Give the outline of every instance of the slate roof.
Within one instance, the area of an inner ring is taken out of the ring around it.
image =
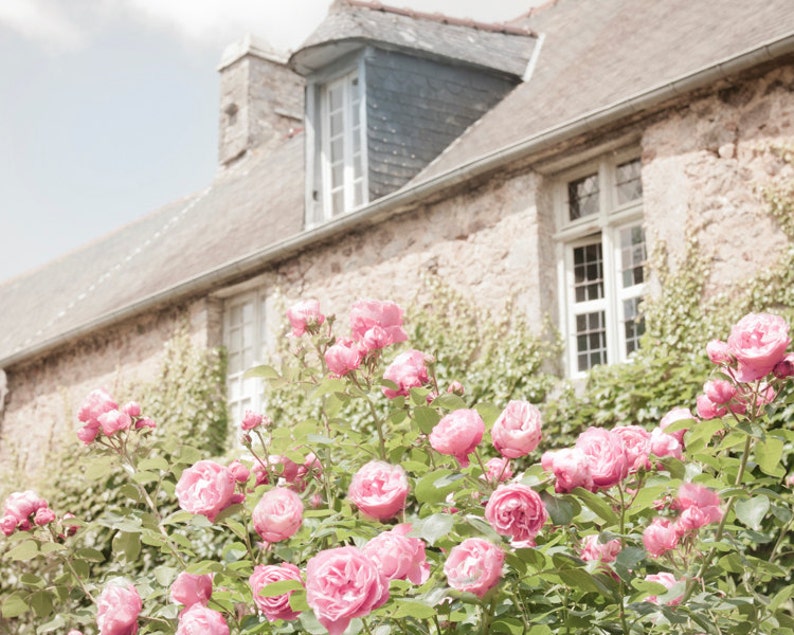
[[[374,42],[395,46],[468,63],[475,66],[493,69],[518,77],[523,76],[537,40],[531,30],[519,25],[496,25],[479,23],[469,20],[457,20],[439,15],[386,7],[376,2],[359,2],[355,0],[345,0],[334,4],[328,16],[290,59],[291,66],[300,74],[308,74],[326,62],[328,45],[340,50],[335,54],[346,52],[346,45]]]
[[[304,180],[303,135],[297,135],[269,153],[253,151],[232,168],[222,171],[206,191],[170,204],[112,234],[35,271],[0,284],[0,367],[5,367],[96,327],[184,295],[215,289],[285,253],[332,234],[387,215],[418,202],[440,185],[458,183],[471,170],[515,159],[517,150],[544,136],[552,138],[567,127],[656,91],[672,95],[688,86],[683,79],[708,67],[732,69],[728,62],[756,49],[760,54],[748,56],[751,64],[794,52],[794,11],[790,0],[559,0],[518,20],[511,28],[488,28],[443,22],[442,18],[367,7],[367,3],[348,0],[346,10],[332,13],[325,24],[307,42],[308,49],[327,41],[340,13],[359,16],[341,25],[362,37],[378,37],[391,41],[412,33],[426,46],[441,47],[440,31],[474,33],[485,41],[532,43],[540,48],[532,75],[468,130],[408,185],[356,212],[310,232],[303,231]],[[450,45],[465,61],[473,48],[465,38]],[[523,72],[530,50],[524,48],[511,72]],[[537,32],[542,42],[524,34],[527,29]]]

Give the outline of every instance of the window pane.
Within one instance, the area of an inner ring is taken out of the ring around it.
[[[332,112],[341,109],[343,104],[343,94],[344,88],[343,84],[337,84],[328,89],[329,109]]]
[[[620,230],[621,268],[622,284],[624,289],[644,282],[644,275],[643,266],[647,258],[646,246],[645,242],[644,231],[641,225],[637,225]]]
[[[606,350],[606,338],[605,315],[604,311],[600,311],[576,316],[577,367],[580,372],[585,371],[598,364],[606,363],[607,359]]]
[[[574,266],[574,293],[576,303],[604,298],[603,262],[602,247],[600,242],[573,248]]]
[[[622,204],[642,198],[641,165],[640,159],[636,159],[617,166],[616,173],[616,183],[618,204]]]
[[[639,348],[640,339],[645,330],[645,326],[644,317],[640,315],[638,306],[642,299],[638,297],[623,301],[624,323],[624,327],[626,346],[626,355],[630,354]]]
[[[598,174],[593,174],[568,183],[568,193],[569,217],[571,221],[590,215],[598,213],[599,193]]]

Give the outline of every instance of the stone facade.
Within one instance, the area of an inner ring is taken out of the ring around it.
[[[501,310],[508,300],[533,323],[541,324],[546,318],[557,319],[558,290],[553,197],[554,171],[540,166],[563,160],[570,166],[578,159],[575,149],[544,160],[462,185],[450,195],[313,248],[259,273],[256,280],[273,297],[272,306],[306,297],[319,297],[325,311],[345,315],[353,299],[363,297],[389,298],[404,304],[415,298],[418,276],[430,270],[492,310]],[[792,170],[773,148],[794,144],[794,66],[785,66],[673,105],[640,125],[634,148],[642,158],[643,206],[648,241],[665,241],[674,256],[680,256],[684,241],[694,234],[714,265],[710,289],[722,289],[774,263],[779,252],[786,247],[785,238],[766,211],[758,188],[792,179]],[[206,297],[140,317],[80,340],[45,357],[6,369],[8,390],[3,418],[0,462],[8,466],[18,450],[24,469],[40,469],[42,451],[61,431],[74,429],[72,416],[84,395],[99,385],[113,390],[152,377],[162,356],[163,346],[180,322],[188,319],[195,342],[206,347],[221,342],[221,289],[208,289]],[[279,319],[268,325],[275,332]]]

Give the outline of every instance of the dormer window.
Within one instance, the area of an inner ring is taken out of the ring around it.
[[[322,176],[322,194],[324,215],[326,218],[336,216],[360,206],[365,202],[364,175],[362,146],[362,93],[357,69],[339,78],[322,85],[320,89],[321,129],[320,157]]]

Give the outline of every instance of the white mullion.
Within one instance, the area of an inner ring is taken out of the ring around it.
[[[343,188],[344,212],[352,209],[354,200],[353,191],[354,172],[353,159],[353,135],[352,130],[353,126],[352,107],[352,84],[355,74],[349,74],[343,78],[342,88],[343,128]]]
[[[321,90],[320,108],[321,130],[321,159],[322,181],[322,190],[321,195],[324,219],[328,220],[333,216],[332,202],[333,199],[332,194],[331,159],[330,124],[330,84],[325,84]]]

